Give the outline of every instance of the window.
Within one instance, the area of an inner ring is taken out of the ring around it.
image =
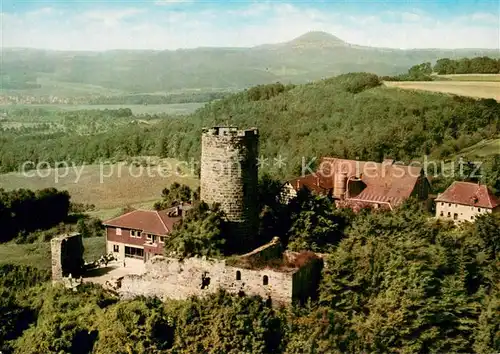
[[[147,234],[146,237],[147,242],[154,243],[155,241],[155,236],[151,234]]]
[[[263,285],[268,285],[269,280],[267,275],[264,275],[263,278]]]
[[[165,243],[165,237],[163,236],[159,236],[159,243],[163,243],[161,244]]]
[[[242,272],[238,271],[236,273],[236,280],[241,280],[241,273]]]
[[[443,216],[444,214],[442,210],[440,213],[440,216]]]
[[[479,211],[477,212],[481,212],[481,208],[476,209]]]
[[[472,216],[469,218],[472,220],[475,218]]]
[[[444,202],[441,202],[441,206],[444,206]]]
[[[447,217],[451,217],[451,213],[449,211],[447,214]]]
[[[450,202],[448,206],[451,207],[451,203]]]
[[[458,214],[456,213],[454,213],[453,218],[455,220],[459,219],[458,218]]]
[[[125,257],[141,259],[145,258],[144,257],[144,250],[140,248],[125,246]]]
[[[119,251],[119,245],[113,245],[113,251],[114,253],[118,253]]]
[[[141,236],[141,232],[137,230],[132,230],[130,231],[131,237],[133,237],[140,238]]]
[[[209,287],[210,283],[210,277],[206,276],[208,275],[208,272],[204,272],[202,275],[202,284],[201,289],[205,289]]]
[[[121,228],[116,228],[116,235],[122,235],[122,231]]]

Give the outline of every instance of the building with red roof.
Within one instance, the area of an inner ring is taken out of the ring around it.
[[[120,261],[124,261],[126,266],[128,264],[138,263],[142,264],[155,255],[163,255],[163,248],[165,240],[172,231],[175,224],[182,220],[185,213],[190,207],[189,205],[181,205],[169,209],[160,211],[148,210],[134,210],[117,217],[108,220],[102,223],[106,228],[106,240],[107,254],[111,253]]]
[[[430,189],[430,184],[421,166],[412,166],[395,164],[393,160],[385,160],[381,163],[370,161],[349,160],[330,157],[323,157],[315,173],[288,181],[285,185],[285,196],[289,198],[294,196],[302,188],[306,188],[314,193],[333,197],[337,205],[341,207],[350,207],[355,209],[363,207],[385,208],[392,209],[407,199],[413,196],[421,200],[427,200]]]
[[[489,190],[487,186],[476,183],[456,181],[436,198],[436,217],[440,218],[449,219],[456,221],[473,221],[477,215],[480,215],[485,213],[500,212],[500,200]]]

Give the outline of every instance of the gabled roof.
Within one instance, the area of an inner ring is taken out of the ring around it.
[[[459,204],[492,209],[499,205],[500,205],[500,200],[496,197],[493,194],[486,185],[481,185],[476,183],[456,181],[443,192],[445,193],[439,194],[435,201],[440,202],[454,203]]]
[[[423,167],[394,164],[394,160],[386,160],[382,163],[378,163],[371,161],[348,160],[329,157],[323,157],[316,173],[288,181],[296,191],[304,186],[312,191],[323,194],[327,194],[333,191],[335,176],[341,173],[346,175],[349,181],[348,185],[351,186],[352,179],[363,182],[363,189],[359,194],[355,195],[351,193],[348,197],[349,199],[372,203],[388,203],[392,205],[396,205],[401,203],[406,199],[410,197],[417,183],[419,178],[423,176]]]
[[[139,230],[157,235],[166,235],[172,231],[174,224],[181,220],[183,216],[173,216],[172,213],[176,209],[172,208],[162,211],[140,210],[135,210],[104,222],[102,224],[106,226],[117,227],[127,229]]]

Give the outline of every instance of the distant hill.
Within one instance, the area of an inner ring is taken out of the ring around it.
[[[499,57],[498,50],[459,49],[455,50],[429,49],[409,50],[368,47],[353,45],[325,32],[309,32],[289,42],[245,48],[204,48],[157,51],[153,50],[116,50],[100,52],[76,52],[15,48],[3,49],[1,71],[3,92],[27,92],[36,95],[54,93],[71,95],[109,92],[114,94],[132,93],[174,92],[189,90],[237,90],[255,85],[280,81],[284,83],[303,83],[348,72],[362,71],[385,75],[392,75],[404,72],[412,65],[445,57],[452,58],[468,57],[485,55]]]

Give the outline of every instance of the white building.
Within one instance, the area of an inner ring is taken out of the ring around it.
[[[436,217],[444,219],[450,219],[457,222],[462,221],[474,221],[475,217],[482,214],[500,212],[500,200],[489,190],[487,186],[475,183],[455,181],[444,193],[438,195],[436,199]]]

